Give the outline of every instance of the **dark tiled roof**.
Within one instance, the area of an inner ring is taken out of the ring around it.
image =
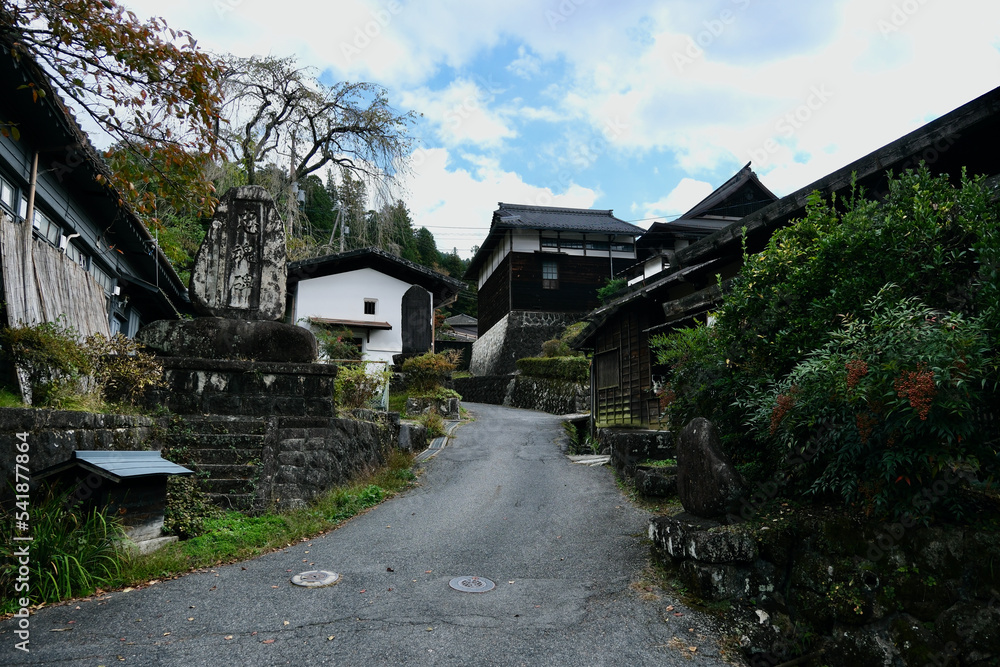
[[[583,209],[521,205],[500,202],[493,216],[493,227],[534,229],[560,231],[578,232],[609,233],[627,235],[637,235],[643,232],[641,228],[619,219],[612,214],[612,210]]]
[[[464,277],[468,280],[476,280],[480,268],[508,229],[545,230],[560,232],[625,235],[636,237],[641,235],[644,230],[614,216],[612,210],[586,209],[524,205],[500,202],[493,215],[490,232],[469,264]]]

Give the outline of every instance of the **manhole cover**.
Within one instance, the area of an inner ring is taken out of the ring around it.
[[[338,582],[342,576],[337,573],[323,570],[315,570],[301,573],[296,575],[291,578],[291,582],[296,585],[304,587],[322,587],[332,585]]]
[[[472,576],[454,577],[449,583],[450,587],[461,592],[481,593],[486,592],[495,588],[495,583],[487,578]]]

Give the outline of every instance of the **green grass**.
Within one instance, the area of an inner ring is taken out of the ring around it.
[[[389,405],[388,410],[392,412],[398,412],[402,417],[406,417],[406,401],[408,397],[406,393],[396,393],[390,392],[389,399]]]
[[[413,456],[396,450],[385,467],[349,485],[332,490],[309,506],[277,514],[270,513],[259,516],[247,516],[233,511],[219,517],[206,519],[206,532],[200,536],[169,545],[151,554],[134,558],[123,568],[120,585],[139,585],[150,580],[171,577],[190,571],[251,558],[334,529],[347,520],[413,485],[415,477],[412,471]]]
[[[176,577],[191,571],[252,558],[334,529],[347,520],[412,486],[416,478],[412,471],[413,455],[395,450],[386,465],[372,473],[349,484],[332,490],[309,506],[285,512],[248,516],[235,512],[205,519],[206,531],[197,537],[171,544],[151,554],[135,555],[120,551],[110,560],[107,550],[97,552],[91,564],[82,556],[68,555],[81,560],[80,569],[93,571],[78,585],[58,585],[59,592],[44,599],[49,602],[94,593],[97,589],[106,590],[146,584],[150,581]],[[78,541],[73,531],[67,538],[57,525],[47,526],[35,524],[36,541],[32,553],[34,560],[48,562],[49,558],[36,550],[44,533],[52,533],[48,541],[58,544],[50,550],[57,555],[68,549],[57,545]],[[103,514],[91,532],[96,536],[83,544],[98,542],[103,535]],[[12,600],[4,600],[0,605],[0,614],[9,614],[16,610]],[[108,519],[108,532],[115,530],[116,522]],[[74,571],[78,569],[77,562],[68,560]],[[13,591],[13,586],[5,586],[4,591]],[[65,520],[60,525],[70,526]]]
[[[647,467],[659,468],[666,467],[672,467],[677,465],[676,459],[671,459],[655,460],[651,459],[642,462],[639,465]]]
[[[21,400],[20,395],[15,393],[4,387],[0,387],[0,408],[18,408],[25,407]]]

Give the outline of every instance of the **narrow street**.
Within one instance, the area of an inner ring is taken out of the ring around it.
[[[707,619],[642,583],[650,550],[644,539],[648,516],[622,496],[609,469],[572,464],[560,451],[560,418],[542,413],[470,403],[475,421],[458,428],[450,445],[424,464],[418,486],[326,535],[259,558],[101,599],[44,609],[31,618],[31,653],[15,652],[12,620],[0,624],[0,664],[144,665],[574,665],[724,665]],[[290,585],[292,575],[311,570],[331,570],[343,576],[338,584],[318,589]],[[486,593],[459,592],[448,585],[457,576],[478,587],[488,578],[497,586]]]

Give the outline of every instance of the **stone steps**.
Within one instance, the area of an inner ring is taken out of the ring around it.
[[[197,415],[185,417],[181,423],[176,424],[167,438],[171,458],[195,471],[199,485],[214,503],[224,508],[244,511],[253,509],[257,505],[256,492],[261,473],[260,463],[267,436],[268,418],[240,416]]]
[[[207,495],[212,503],[222,508],[229,510],[233,510],[245,512],[255,509],[256,494],[252,493],[213,493],[209,492]]]

